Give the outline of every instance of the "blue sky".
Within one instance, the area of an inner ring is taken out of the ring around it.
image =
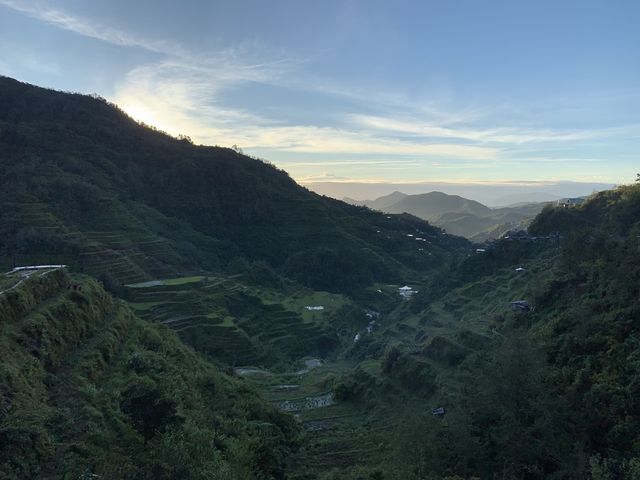
[[[640,115],[640,3],[632,1],[496,1],[492,0],[420,1],[166,1],[0,0],[0,73],[27,82],[63,90],[99,94],[115,102],[135,118],[174,134],[188,134],[198,143],[241,147],[247,153],[270,160],[301,182],[462,182],[572,181],[621,183],[632,181],[639,169]]]

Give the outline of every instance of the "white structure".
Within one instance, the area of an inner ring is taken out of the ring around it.
[[[360,339],[360,333],[357,333],[354,338],[353,342],[355,343],[359,341]]]
[[[51,269],[66,268],[66,265],[37,265],[33,266],[28,266],[16,267],[9,273],[13,273],[26,270],[32,270]]]
[[[517,272],[523,272],[526,270],[522,267],[519,267],[514,270]]]
[[[306,309],[310,311],[319,311],[324,310],[324,306],[305,306],[305,310]]]
[[[405,285],[405,286],[401,287],[398,289],[399,295],[406,299],[409,299],[414,294],[418,292],[411,287]]]
[[[366,329],[367,330],[367,334],[371,334],[373,331],[375,324],[376,326],[376,321],[374,320],[372,320],[368,325]]]

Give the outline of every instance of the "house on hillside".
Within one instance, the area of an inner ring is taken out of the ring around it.
[[[439,407],[432,409],[432,412],[433,416],[437,416],[440,417],[444,416],[446,412],[446,408],[444,407]]]
[[[375,326],[376,325],[376,321],[375,320],[371,320],[367,326],[366,328],[367,332],[367,334],[371,334],[372,333]]]
[[[404,286],[399,288],[398,291],[400,296],[407,300],[411,298],[417,291],[412,289],[413,288],[406,285]]]
[[[511,302],[511,309],[515,311],[526,312],[532,311],[531,310],[531,308],[528,302],[523,300],[519,300],[517,301]]]
[[[529,233],[524,230],[516,230],[514,231],[510,231],[505,234],[503,238],[510,241],[535,242],[538,239],[534,236],[530,235]]]
[[[562,208],[572,208],[581,205],[585,202],[585,198],[580,197],[577,197],[573,198],[566,198],[559,200],[558,199],[557,206],[558,206]]]
[[[526,270],[522,267],[518,267],[514,270],[517,272],[525,272]]]

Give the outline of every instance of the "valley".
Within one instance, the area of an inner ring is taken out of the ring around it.
[[[453,235],[407,211],[411,198],[395,194],[396,212],[382,212],[313,194],[272,165],[228,148],[200,146],[141,125],[103,99],[42,89],[2,77],[0,81],[0,273],[0,478],[172,480],[176,479],[407,480],[444,480],[482,478],[591,480],[637,478],[640,462],[639,358],[640,186],[637,182],[594,194],[583,202],[529,206],[513,221],[529,230],[503,235],[509,221],[478,243]],[[497,212],[474,201],[438,196],[459,210],[421,212],[456,222],[456,215],[490,216]]]
[[[545,205],[561,202],[562,198],[555,202],[526,202],[500,207],[490,208],[478,202],[455,195],[450,195],[436,191],[428,193],[408,195],[398,191],[374,200],[359,201],[348,198],[342,199],[347,203],[363,206],[387,213],[407,213],[427,221],[453,235],[459,235],[478,243],[497,239],[511,231],[525,230],[536,215],[541,212]]]

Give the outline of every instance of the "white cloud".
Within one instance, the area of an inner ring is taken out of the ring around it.
[[[526,143],[568,142],[605,137],[618,134],[636,135],[640,134],[640,125],[634,125],[615,128],[610,128],[575,130],[568,130],[509,128],[477,129],[465,127],[443,127],[417,118],[409,119],[401,119],[369,115],[352,115],[347,118],[355,125],[376,130],[380,132],[391,132],[409,137],[423,137],[457,139],[485,144],[501,144],[518,145]]]
[[[284,74],[269,63],[251,67],[223,58],[211,66],[207,64],[194,65],[184,60],[168,60],[139,67],[130,72],[116,90],[114,101],[136,118],[173,134],[187,134],[197,142],[209,144],[239,145],[244,149],[305,153],[342,154],[379,154],[482,159],[493,158],[499,154],[497,147],[459,144],[378,137],[374,132],[315,125],[285,125],[274,119],[261,117],[243,110],[220,107],[219,96],[222,91],[243,82],[275,83]]]
[[[279,153],[299,154],[300,158],[377,156],[385,159],[378,162],[350,160],[315,162],[279,163],[320,175],[326,166],[364,168],[379,171],[433,169],[461,170],[467,168],[494,170],[523,161],[542,164],[553,162],[599,162],[599,159],[568,158],[574,153],[566,151],[567,158],[548,157],[542,148],[545,144],[568,145],[599,139],[640,138],[640,125],[595,129],[564,129],[514,127],[491,123],[488,112],[476,107],[460,110],[441,108],[433,101],[418,100],[399,94],[337,85],[331,81],[305,78],[298,68],[303,60],[268,53],[254,45],[213,52],[199,52],[188,50],[176,42],[144,38],[46,5],[17,0],[0,0],[0,4],[63,30],[123,47],[143,49],[156,55],[148,55],[154,60],[134,68],[116,84],[112,99],[133,117],[173,134],[186,134],[198,143],[242,146],[245,151],[263,154],[276,161]],[[320,94],[349,101],[335,115],[342,123],[319,122],[310,115],[308,123],[287,124],[281,119],[260,115],[248,110],[223,105],[222,96],[228,90],[249,83],[266,84]]]
[[[142,48],[149,51],[162,54],[182,56],[186,55],[186,51],[176,45],[166,41],[145,39],[112,27],[100,25],[94,21],[69,14],[61,10],[48,7],[41,3],[28,3],[17,0],[0,0],[1,5],[25,14],[31,17],[65,30],[120,46]]]

